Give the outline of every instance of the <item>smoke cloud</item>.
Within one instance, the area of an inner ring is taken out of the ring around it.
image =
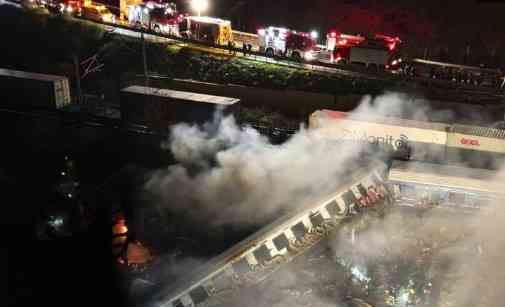
[[[145,188],[155,196],[155,202],[172,213],[186,216],[196,225],[263,225],[275,217],[312,199],[333,192],[348,170],[361,167],[357,158],[364,150],[363,144],[335,143],[321,138],[317,131],[303,129],[282,145],[274,145],[252,128],[239,126],[233,117],[223,117],[218,114],[211,123],[201,126],[181,124],[172,127],[170,137],[163,145],[174,157],[176,164],[153,173]],[[390,264],[395,261],[416,266],[425,265],[424,278],[430,281],[431,288],[422,291],[439,291],[439,306],[501,306],[500,295],[505,289],[505,269],[501,259],[505,251],[505,240],[500,239],[504,229],[505,211],[496,211],[490,214],[486,211],[473,215],[449,214],[432,211],[408,213],[395,209],[382,218],[361,217],[356,223],[365,218],[369,221],[367,228],[357,232],[355,241],[348,238],[354,224],[350,224],[350,232],[342,230],[328,243],[335,258],[350,258],[364,279],[373,277],[374,271],[367,272],[364,268],[388,259]],[[432,110],[426,101],[401,94],[391,93],[374,99],[366,96],[351,116],[367,115],[396,117],[424,121],[451,122],[455,115],[451,110]],[[300,285],[302,279],[296,266],[277,276],[285,285],[285,291]],[[270,291],[264,287],[261,296],[271,296],[271,306],[298,306],[290,296]],[[331,299],[322,294],[312,295],[312,306],[340,306],[340,300]],[[338,264],[334,261],[315,271],[320,275],[326,274]],[[386,288],[385,277],[377,278],[379,284]],[[306,290],[322,287],[314,281]],[[240,301],[242,305],[246,304],[248,295],[244,294]],[[344,275],[334,274],[335,280]],[[379,272],[388,267],[384,264]]]

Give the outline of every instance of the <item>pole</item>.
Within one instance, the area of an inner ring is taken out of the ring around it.
[[[145,43],[144,32],[141,32],[142,49],[143,65],[144,74],[145,82],[145,86],[148,87],[149,85],[149,81],[147,64],[146,51],[146,47]]]
[[[74,53],[73,58],[74,65],[75,71],[76,84],[77,92],[77,104],[80,104],[81,102],[82,95],[80,79],[81,79],[80,75],[79,64],[79,59],[76,53],[75,55]]]

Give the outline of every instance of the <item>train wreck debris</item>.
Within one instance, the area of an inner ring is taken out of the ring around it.
[[[267,226],[214,259],[179,283],[161,293],[153,304],[157,306],[192,306],[204,303],[209,306],[220,305],[224,294],[251,287],[266,279],[275,271],[304,253],[319,242],[325,237],[343,221],[361,212],[365,209],[390,203],[389,191],[385,184],[385,176],[386,166],[381,162],[375,161],[368,166],[349,175],[350,179],[343,185],[337,193],[318,201],[306,205],[297,212],[284,216]]]

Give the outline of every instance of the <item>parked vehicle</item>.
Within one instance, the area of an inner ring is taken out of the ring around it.
[[[317,53],[319,50],[316,45],[315,36],[308,33],[291,30],[285,28],[275,27],[271,27],[273,26],[258,30],[259,50],[264,53],[268,57],[274,57],[274,56],[291,58],[296,61],[300,61],[304,60],[309,61],[314,61],[317,57]]]

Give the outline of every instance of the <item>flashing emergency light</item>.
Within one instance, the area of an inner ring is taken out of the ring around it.
[[[263,36],[266,34],[266,33],[265,29],[260,29],[256,32],[258,32],[258,35]]]
[[[337,34],[335,33],[337,32],[331,32],[330,35],[330,37],[335,38]]]
[[[310,34],[311,38],[313,39],[317,39],[318,37],[318,32],[314,30],[315,31],[311,31]]]

